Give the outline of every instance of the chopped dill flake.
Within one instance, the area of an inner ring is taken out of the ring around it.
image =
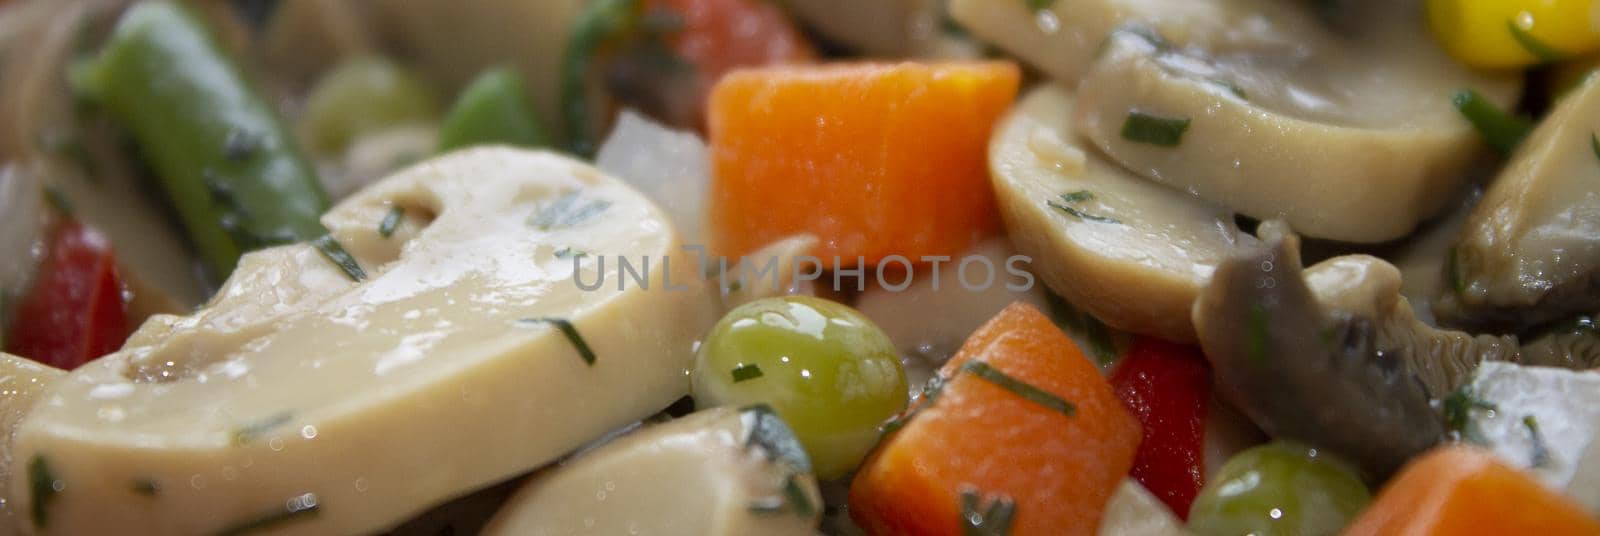
[[[961,524],[964,536],[1008,536],[1016,514],[1016,502],[1007,495],[996,495],[989,498],[986,507],[982,504],[984,495],[972,486],[963,486],[960,491],[960,502]]]
[[[393,234],[402,220],[404,213],[404,208],[397,205],[390,209],[380,223],[378,230],[378,234],[384,238],[390,238]]]
[[[1533,123],[1527,118],[1506,113],[1480,94],[1471,89],[1461,89],[1453,95],[1452,102],[1461,114],[1475,127],[1486,142],[1504,155],[1511,153],[1521,141],[1533,129]]]
[[[542,323],[552,325],[559,329],[587,364],[592,366],[595,362],[596,356],[590,347],[569,320],[558,318],[546,317],[544,318],[533,318],[521,319],[520,322],[527,323]]]
[[[1124,140],[1166,147],[1175,147],[1181,144],[1182,138],[1192,122],[1189,118],[1169,118],[1152,115],[1132,110],[1128,115],[1121,130],[1121,136]]]
[[[32,495],[31,508],[31,518],[35,527],[43,530],[48,524],[49,506],[57,497],[63,488],[61,481],[55,476],[47,460],[42,455],[35,455],[28,465],[28,478]]]
[[[1470,383],[1447,395],[1442,402],[1442,408],[1447,427],[1451,431],[1457,433],[1464,440],[1482,445],[1488,443],[1472,421],[1473,411],[1493,411],[1498,409],[1496,405],[1480,398],[1473,392]]]
[[[606,200],[594,200],[587,203],[578,203],[579,191],[573,191],[562,195],[538,212],[528,223],[542,231],[548,231],[553,229],[571,227],[584,222],[610,207],[611,202]]]
[[[312,241],[312,245],[326,258],[337,266],[348,277],[353,281],[358,282],[365,280],[367,275],[353,256],[349,254],[337,240],[330,233],[326,233]]]
[[[46,185],[44,189],[45,198],[49,205],[60,214],[66,216],[72,216],[75,211],[74,206],[64,192],[54,185]]]
[[[808,518],[816,514],[816,506],[799,481],[800,473],[790,473],[785,481],[784,492],[787,502],[797,515]]]
[[[763,377],[764,374],[757,364],[742,364],[731,370],[732,382],[737,383]]]
[[[1555,62],[1563,59],[1566,55],[1535,37],[1522,28],[1513,20],[1507,20],[1507,27],[1510,34],[1529,54],[1544,63]]]
[[[1080,202],[1094,199],[1094,193],[1082,190],[1059,195],[1060,203],[1053,200],[1047,201],[1047,206],[1051,207],[1079,220],[1113,224],[1121,224],[1119,220],[1109,217],[1087,213],[1073,205]]]
[[[1056,2],[1056,0],[1023,0],[1026,6],[1031,10],[1036,12],[1050,9]]]
[[[237,446],[246,444],[258,439],[272,430],[289,422],[292,418],[292,412],[282,412],[243,426],[235,430],[232,435],[232,443]]]
[[[928,381],[921,390],[921,395],[912,403],[914,404],[902,413],[887,420],[880,428],[881,435],[888,435],[902,428],[914,415],[935,402],[942,391],[947,379],[936,373]]]
[[[1073,404],[1051,393],[1006,374],[994,368],[986,362],[973,360],[960,367],[962,371],[969,373],[1007,390],[1027,400],[1064,414],[1069,417],[1074,416],[1076,410]]]
[[[1524,427],[1529,431],[1533,446],[1533,450],[1531,458],[1531,465],[1534,467],[1543,467],[1547,465],[1550,457],[1548,449],[1539,427],[1536,417],[1532,415],[1527,415],[1521,420]]]
[[[554,256],[559,259],[575,258],[579,258],[587,256],[587,252],[569,247],[564,247],[554,252]]]

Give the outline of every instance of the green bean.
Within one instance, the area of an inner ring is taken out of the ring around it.
[[[548,145],[548,137],[528,99],[528,92],[520,76],[513,70],[501,67],[488,70],[480,74],[461,94],[453,105],[440,128],[439,136],[440,150],[445,151],[473,145],[499,143],[529,147]]]
[[[640,0],[596,0],[590,4],[579,17],[567,46],[560,73],[560,106],[571,151],[581,156],[590,157],[597,149],[599,133],[587,96],[590,69],[600,48],[607,43],[631,30],[638,21]]]
[[[327,233],[317,218],[330,204],[312,170],[274,113],[196,15],[176,2],[158,0],[136,3],[122,17],[98,56],[74,67],[71,75],[76,89],[103,108],[133,137],[210,270],[221,278],[229,274],[243,252],[273,244],[313,239]]]

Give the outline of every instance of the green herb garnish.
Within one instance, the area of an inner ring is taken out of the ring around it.
[[[1265,365],[1267,361],[1268,334],[1268,313],[1261,304],[1251,304],[1247,314],[1247,319],[1245,349],[1246,355],[1251,364],[1257,366]]]
[[[60,214],[64,216],[72,216],[75,211],[74,206],[64,192],[54,185],[46,185],[43,190],[46,200],[50,205],[54,209]]]
[[[1533,451],[1530,464],[1534,467],[1543,467],[1549,463],[1549,451],[1542,435],[1536,418],[1532,415],[1527,415],[1522,420],[1524,427],[1529,431],[1533,446]]]
[[[54,474],[47,460],[42,455],[35,455],[28,465],[28,477],[32,495],[31,506],[31,517],[36,528],[43,529],[47,527],[48,523],[49,506],[59,494],[63,487],[61,482]]]
[[[1075,415],[1075,405],[1051,393],[1006,374],[992,367],[989,363],[975,360],[962,365],[961,371],[969,373],[1005,389],[1027,400],[1046,407],[1070,417]]]
[[[1591,149],[1596,158],[1600,160],[1600,137],[1593,133],[1591,135]]]
[[[282,412],[241,427],[235,430],[232,435],[232,443],[237,446],[246,444],[258,439],[269,431],[287,423],[292,419],[292,412]]]
[[[159,486],[155,481],[148,479],[137,479],[132,482],[131,489],[135,494],[146,496],[155,496],[159,491]]]
[[[596,360],[596,356],[590,347],[570,321],[565,319],[549,317],[542,318],[530,318],[519,320],[524,323],[542,323],[555,326],[567,339],[571,345],[575,348],[579,355],[587,364],[592,366]]]
[[[915,414],[934,403],[942,392],[946,379],[938,374],[934,374],[922,388],[920,397],[916,400],[915,404],[902,413],[894,416],[889,419],[880,427],[881,435],[887,435],[902,428]]]
[[[1081,190],[1060,195],[1059,199],[1063,202],[1058,203],[1054,200],[1047,201],[1047,205],[1079,220],[1113,224],[1120,224],[1121,222],[1114,218],[1092,214],[1086,212],[1073,206],[1076,203],[1093,199],[1094,195],[1090,192]]]
[[[378,234],[385,239],[391,237],[402,220],[404,213],[404,208],[400,206],[396,205],[389,210],[381,221],[378,230]]]
[[[1248,96],[1243,88],[1235,83],[1229,80],[1221,78],[1210,78],[1208,81],[1227,90],[1241,100],[1248,100]]]
[[[367,275],[353,256],[349,254],[337,240],[330,233],[326,233],[312,241],[312,245],[326,258],[340,268],[352,281],[359,282],[365,280]]]
[[[569,247],[564,247],[554,252],[554,256],[559,259],[576,258],[580,258],[588,255],[587,252]]]
[[[1166,147],[1175,147],[1181,144],[1182,138],[1192,122],[1189,118],[1167,118],[1133,111],[1128,114],[1121,131],[1121,137],[1126,140]]]
[[[764,374],[757,364],[741,364],[731,371],[732,380],[735,383],[761,378]]]
[[[571,191],[559,197],[533,217],[529,223],[543,232],[558,228],[570,227],[581,223],[605,210],[611,205],[610,201],[602,200],[594,200],[584,204],[577,203],[579,191]]]
[[[315,495],[310,492],[287,500],[283,508],[253,519],[247,520],[226,528],[218,532],[218,536],[235,536],[269,529],[291,521],[316,515],[321,507]]]
[[[1026,6],[1032,11],[1041,11],[1049,9],[1055,4],[1056,0],[1023,0]]]
[[[1487,143],[1503,154],[1510,154],[1533,127],[1533,123],[1524,117],[1507,114],[1480,94],[1471,89],[1463,89],[1456,92],[1451,101],[1461,114],[1476,128]]]
[[[1442,404],[1443,412],[1448,429],[1459,434],[1462,439],[1479,444],[1486,444],[1487,440],[1482,435],[1472,421],[1473,411],[1493,411],[1498,409],[1496,405],[1480,398],[1473,392],[1470,383],[1447,395]]]
[[[978,490],[970,486],[963,486],[960,491],[961,524],[964,536],[1004,536],[1009,534],[1016,512],[1016,505],[1013,499],[1005,495],[990,496],[985,507],[982,503],[984,498]]]
[[[816,508],[810,497],[799,481],[800,473],[790,473],[785,480],[784,489],[786,501],[793,509],[796,514],[802,517],[810,517],[816,514]]]
[[[1542,62],[1546,63],[1558,61],[1564,58],[1565,54],[1539,40],[1516,24],[1514,20],[1507,20],[1507,26],[1508,30],[1514,39],[1531,55]]]

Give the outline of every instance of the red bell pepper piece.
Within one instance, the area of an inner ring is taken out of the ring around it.
[[[1205,423],[1212,385],[1208,365],[1200,349],[1149,338],[1140,338],[1117,366],[1111,379],[1116,394],[1142,424],[1143,436],[1130,475],[1164,502],[1182,519],[1186,519],[1190,505],[1204,483],[1204,449]]]
[[[7,340],[8,351],[54,367],[70,370],[119,348],[128,334],[128,321],[123,289],[109,241],[102,233],[69,219],[52,229],[47,251],[32,288],[19,303]]]

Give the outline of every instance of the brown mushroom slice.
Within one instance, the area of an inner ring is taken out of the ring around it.
[[[1270,436],[1298,440],[1332,450],[1360,463],[1371,475],[1388,475],[1410,457],[1438,443],[1446,432],[1424,389],[1398,356],[1379,351],[1379,327],[1367,316],[1326,314],[1301,272],[1298,240],[1277,222],[1263,223],[1259,233],[1264,242],[1220,264],[1194,306],[1193,317],[1203,351],[1212,363],[1218,394],[1235,405]]]
[[[1230,213],[1180,192],[1133,176],[1095,153],[1084,151],[1072,129],[1073,97],[1063,89],[1047,85],[1031,92],[1002,120],[991,141],[989,157],[993,185],[1008,232],[1018,251],[1032,258],[1032,270],[1050,288],[1113,328],[1182,341],[1194,341],[1194,330],[1187,315],[1195,297],[1215,266],[1235,247],[1236,240],[1254,240],[1239,232]]]
[[[1046,8],[1034,8],[1035,1],[951,0],[949,7],[951,17],[980,39],[995,44],[1061,81],[1073,83],[1081,78],[1093,62],[1102,44],[1114,29],[1128,23],[1137,23],[1153,29],[1179,45],[1208,47],[1221,45],[1267,49],[1300,50],[1311,45],[1308,40],[1324,37],[1314,27],[1318,22],[1307,17],[1292,17],[1285,14],[1301,9],[1292,3],[1272,0],[1081,0],[1049,2]],[[1264,20],[1273,20],[1276,24],[1260,24]]]
[[[1592,311],[1600,298],[1600,186],[1600,142],[1595,141],[1600,128],[1600,80],[1593,79],[1567,95],[1521,145],[1474,210],[1455,246],[1453,270],[1456,285],[1435,306],[1442,320],[1466,325],[1521,327]]]
[[[1519,82],[1511,78],[1476,74],[1452,63],[1432,42],[1409,10],[1382,7],[1360,34],[1341,39],[1316,26],[1308,27],[1307,45],[1286,49],[1224,45],[1183,48],[1140,31],[1117,31],[1079,87],[1078,128],[1098,148],[1129,170],[1261,220],[1283,218],[1308,237],[1374,244],[1406,236],[1421,221],[1439,212],[1465,180],[1464,170],[1481,145],[1472,126],[1452,107],[1452,93],[1471,87],[1503,107],[1515,99]],[[1280,18],[1261,16],[1257,23],[1301,28],[1307,13],[1285,11]]]

